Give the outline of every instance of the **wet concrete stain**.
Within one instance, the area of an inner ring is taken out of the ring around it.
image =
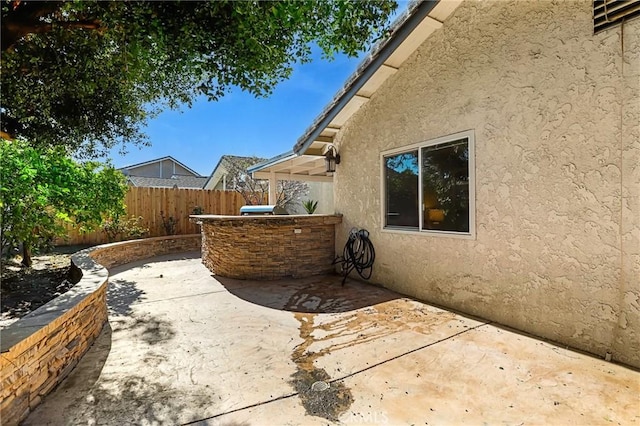
[[[295,317],[300,323],[300,336],[304,341],[293,350],[292,359],[297,367],[297,371],[292,376],[291,383],[300,397],[303,406],[309,415],[322,417],[332,421],[337,421],[340,415],[348,409],[353,401],[353,397],[350,390],[340,381],[332,381],[326,370],[314,367],[314,361],[325,354],[325,352],[306,352],[314,340],[312,336],[314,314],[304,314],[296,313]],[[329,386],[313,386],[317,382],[324,382]],[[324,388],[322,391],[317,388]]]
[[[332,313],[345,312],[379,304],[399,298],[397,295],[378,287],[367,286],[369,287],[360,286],[356,288],[348,286],[343,288],[339,283],[333,275],[313,281],[291,293],[285,296],[283,303],[275,308],[296,312],[319,313]]]
[[[306,312],[297,312],[293,314],[300,324],[299,335],[303,341],[293,351],[292,358],[298,369],[292,376],[291,383],[298,393],[307,414],[322,417],[335,422],[340,416],[347,411],[354,400],[351,392],[339,378],[331,378],[325,370],[315,366],[316,360],[333,352],[376,340],[406,330],[428,335],[434,326],[455,320],[455,313],[429,309],[408,299],[394,299],[375,304],[374,299],[380,300],[380,295],[371,295],[372,306],[353,310],[354,305],[362,305],[362,300],[355,301],[348,293],[341,294],[329,289],[319,292],[314,289],[312,293],[299,291],[292,295],[286,305],[288,309],[294,311],[303,307]],[[320,380],[330,385],[325,391],[312,390],[312,385]],[[321,316],[324,312],[333,312]]]

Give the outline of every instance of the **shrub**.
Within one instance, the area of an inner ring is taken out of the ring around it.
[[[116,216],[105,219],[102,224],[101,229],[107,236],[108,241],[110,242],[140,238],[148,234],[149,229],[142,225],[143,217],[139,216],[138,217],[132,216],[126,220],[121,220],[119,216]]]
[[[165,235],[175,235],[176,233],[176,227],[179,221],[172,216],[165,217],[164,213],[161,210],[160,214],[163,226],[165,233]]]
[[[302,202],[302,204],[305,210],[308,214],[312,214],[316,211],[318,203],[318,201],[311,200],[307,200]]]

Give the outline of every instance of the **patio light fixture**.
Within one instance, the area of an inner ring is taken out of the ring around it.
[[[325,154],[326,170],[328,172],[335,172],[337,164],[340,164],[340,156],[333,145],[330,145],[327,150]]]

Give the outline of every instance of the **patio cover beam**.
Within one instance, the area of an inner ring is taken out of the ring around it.
[[[271,199],[271,184],[272,174],[275,181],[280,180],[295,180],[299,181],[322,182],[333,182],[333,176],[324,176],[318,175],[314,176],[298,174],[286,173],[264,172],[257,171],[253,173],[254,178],[259,179],[269,179],[270,185],[270,201]],[[275,198],[275,192],[274,194],[274,200]]]

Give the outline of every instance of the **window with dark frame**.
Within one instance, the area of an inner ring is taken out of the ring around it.
[[[469,234],[471,229],[470,218],[470,148],[469,137],[464,137],[438,143],[426,142],[412,149],[383,156],[384,168],[384,228],[395,229],[410,231],[427,231]]]

